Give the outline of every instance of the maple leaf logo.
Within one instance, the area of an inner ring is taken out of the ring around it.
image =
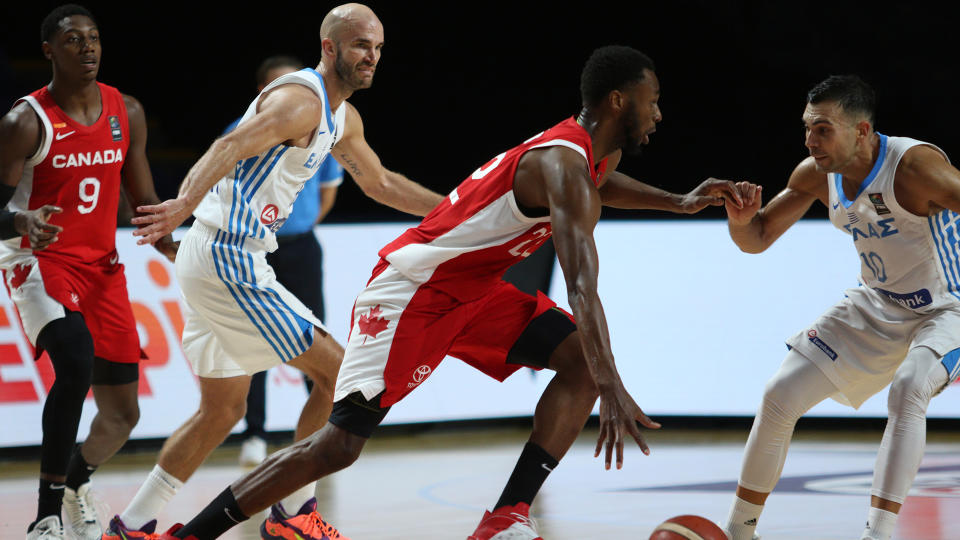
[[[383,331],[388,327],[389,321],[381,317],[382,312],[380,308],[380,303],[374,307],[365,315],[361,315],[358,321],[358,326],[360,330],[360,335],[376,338],[377,334]],[[363,344],[367,341],[365,336]]]
[[[30,273],[32,268],[32,264],[18,264],[13,269],[13,274],[10,280],[10,286],[14,289],[19,289],[26,280]]]

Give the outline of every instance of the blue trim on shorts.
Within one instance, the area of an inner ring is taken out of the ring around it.
[[[224,275],[226,271],[226,261],[221,259],[218,255],[218,248],[220,251],[220,255],[223,256],[223,244],[220,240],[224,234],[222,231],[217,231],[215,239],[211,246],[211,251],[215,266],[218,276],[224,284],[235,300],[264,338],[271,346],[275,351],[279,357],[283,358],[284,354],[278,348],[275,342],[268,336],[264,327],[259,324],[241,300],[228,279]]]
[[[275,290],[257,286],[252,255],[243,249],[246,235],[218,231],[212,251],[218,275],[243,311],[284,363],[302,354],[313,344],[313,323],[300,316],[285,302]]]
[[[948,384],[952,383],[960,374],[960,348],[951,351],[944,355],[941,360],[942,365],[945,367],[948,373]]]

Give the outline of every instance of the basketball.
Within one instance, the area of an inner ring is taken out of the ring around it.
[[[720,527],[708,519],[700,516],[692,515],[680,515],[669,519],[658,525],[649,538],[649,540],[728,540],[727,536]]]

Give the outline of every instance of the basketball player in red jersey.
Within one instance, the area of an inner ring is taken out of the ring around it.
[[[583,107],[578,117],[568,119],[489,161],[462,183],[419,224],[380,251],[381,260],[355,305],[351,330],[328,423],[312,436],[276,453],[231,486],[184,527],[175,526],[161,538],[213,538],[305,484],[351,465],[390,407],[424,381],[448,354],[501,381],[522,366],[557,371],[536,407],[533,432],[493,512],[487,512],[470,539],[539,539],[529,516],[529,504],[577,436],[600,397],[600,432],[595,455],[605,449],[605,465],[622,467],[624,439],[631,436],[645,453],[650,452],[636,423],[658,429],[628,394],[614,364],[606,322],[597,292],[598,257],[593,235],[603,205],[635,209],[654,208],[689,214],[727,200],[739,208],[743,203],[735,184],[710,178],[687,195],[676,195],[653,188],[616,171],[622,153],[637,150],[648,141],[662,117],[658,106],[659,86],[652,61],[634,48],[613,46],[596,50],[582,73]],[[553,234],[576,323],[545,297],[528,296],[500,279],[506,268],[528,255]],[[294,516],[277,504],[261,528],[262,538],[326,538],[311,500]]]
[[[42,50],[54,68],[52,82],[18,101],[0,121],[0,202],[21,226],[0,227],[6,240],[0,246],[0,265],[9,294],[16,305],[24,331],[38,352],[48,352],[56,377],[44,404],[38,513],[27,534],[27,539],[62,539],[61,506],[74,535],[82,539],[100,538],[102,531],[89,498],[89,479],[93,471],[121,447],[138,421],[138,363],[141,354],[134,316],[129,303],[123,269],[115,250],[116,220],[121,185],[134,206],[158,202],[145,153],[146,123],[141,103],[96,80],[101,56],[100,34],[92,15],[79,5],[64,5],[52,11],[41,24]],[[83,402],[91,384],[98,410],[85,443],[74,449]],[[178,248],[168,235],[154,246],[172,261]]]

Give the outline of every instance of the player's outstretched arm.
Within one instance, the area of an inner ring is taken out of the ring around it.
[[[158,205],[160,201],[155,191],[154,184],[146,153],[147,128],[144,109],[140,102],[131,96],[123,95],[129,122],[130,143],[121,173],[124,190],[129,198],[131,209],[149,205]],[[173,241],[172,236],[168,234],[153,244],[155,248],[172,262],[175,258],[179,243]]]
[[[21,102],[0,119],[0,240],[24,236],[28,238],[32,249],[41,250],[58,240],[58,234],[63,228],[47,223],[51,214],[63,212],[59,207],[47,205],[32,211],[11,212],[4,209],[14,194],[17,185],[21,179],[26,161],[37,152],[42,141],[42,133],[39,119],[31,107],[25,102]]]
[[[562,146],[527,154],[517,173],[516,185],[542,184],[543,201],[527,198],[528,202],[538,202],[550,209],[554,243],[567,287],[569,303],[576,319],[583,355],[600,394],[600,434],[597,442],[596,455],[605,447],[605,466],[609,470],[615,450],[617,468],[622,468],[624,441],[627,436],[633,438],[646,455],[650,451],[637,425],[638,421],[647,427],[658,428],[659,424],[648,418],[628,393],[616,369],[610,343],[608,327],[597,290],[598,258],[593,232],[600,216],[601,199],[588,174],[587,165],[578,153]]]
[[[762,187],[748,182],[737,182],[737,187],[743,198],[743,206],[738,207],[726,201],[725,208],[728,215],[728,227],[732,239],[742,251],[749,253],[759,253],[765,250],[806,213],[815,200],[821,200],[826,206],[828,197],[827,193],[826,176],[815,169],[812,158],[808,158],[797,166],[791,175],[787,187],[773,198],[765,207],[761,208],[762,200]]]
[[[146,214],[130,220],[139,228],[133,233],[140,238],[138,244],[154,243],[173,231],[189,217],[209,190],[223,177],[233,169],[238,161],[258,154],[276,145],[310,136],[322,120],[324,112],[322,100],[310,89],[298,84],[288,84],[277,87],[262,98],[258,113],[229,133],[217,139],[190,170],[181,185],[178,197],[158,204],[137,207],[137,212]]]
[[[674,194],[637,180],[615,170],[622,154],[619,150],[608,158],[608,171],[599,190],[603,205],[617,208],[638,210],[651,209],[690,214],[698,212],[708,206],[720,206],[727,200],[738,206],[742,204],[742,200],[734,183],[730,181],[710,178],[701,183],[698,187],[686,194]]]
[[[424,216],[440,203],[443,197],[398,173],[385,169],[376,154],[365,141],[362,120],[355,108],[347,102],[343,102],[347,109],[344,135],[333,148],[332,155],[351,176],[365,194],[376,201],[401,211],[420,216]]]

